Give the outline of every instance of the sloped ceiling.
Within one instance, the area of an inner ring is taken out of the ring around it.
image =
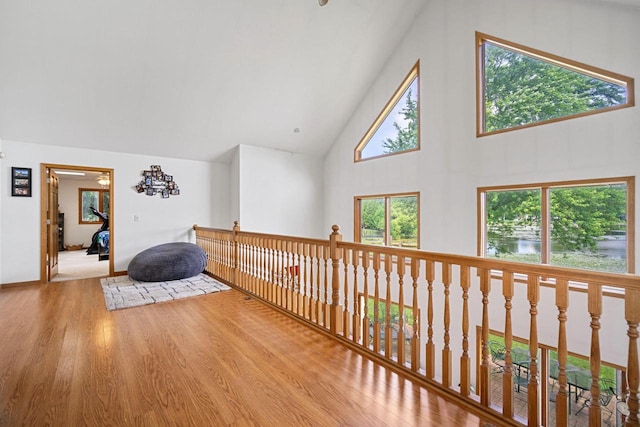
[[[241,143],[303,153],[322,155],[328,150],[416,15],[431,0],[332,0],[321,8],[316,0],[106,0],[39,0],[18,1],[0,0],[0,139],[202,160],[228,160],[231,149]],[[640,0],[565,0],[584,3],[640,5]]]
[[[233,146],[247,144],[312,154],[325,154],[390,54],[427,0],[332,0],[322,8],[316,0],[187,0],[176,1],[126,0],[95,1],[89,0],[0,1],[0,137],[7,140],[204,160],[224,160]]]

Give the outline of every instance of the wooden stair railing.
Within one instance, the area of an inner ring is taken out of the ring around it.
[[[557,427],[569,425],[570,391],[567,372],[570,341],[567,328],[570,323],[573,332],[590,337],[589,364],[591,377],[589,415],[589,426],[600,426],[603,409],[598,402],[602,358],[600,342],[602,330],[625,329],[627,333],[626,358],[622,385],[629,411],[623,425],[639,425],[639,388],[638,325],[640,321],[640,275],[615,274],[406,249],[344,242],[337,226],[333,226],[328,240],[243,232],[236,221],[231,231],[194,226],[196,241],[208,254],[206,272],[337,337],[404,373],[439,389],[467,405],[498,415],[508,424],[547,425],[549,416],[554,414]],[[520,336],[528,341],[527,414],[516,414],[514,385],[517,374],[513,353],[516,325],[520,326]],[[555,413],[547,412],[549,359],[545,352],[539,355],[540,342],[549,343],[552,330],[539,328],[548,322],[549,307],[553,307],[557,316],[557,385]],[[504,337],[505,350],[501,384],[501,409],[491,398],[492,361],[489,352],[489,332],[492,324],[500,324]],[[603,322],[604,309],[614,300],[624,302],[624,313],[608,313],[607,322]],[[569,296],[586,293],[587,307],[573,307],[569,318]],[[480,325],[479,344],[470,345],[471,325]],[[583,310],[590,323],[577,324],[576,310]],[[554,289],[555,301],[541,298],[542,289]],[[524,316],[529,317],[526,335],[522,334]],[[619,314],[619,324],[611,325],[612,314]],[[547,318],[540,319],[540,310],[546,310]],[[475,370],[475,389],[471,382]]]

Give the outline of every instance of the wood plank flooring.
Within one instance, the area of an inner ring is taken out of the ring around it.
[[[100,426],[395,426],[401,425],[484,426],[487,422],[437,395],[405,379],[302,324],[235,290],[182,300],[110,312],[106,311],[99,278],[0,289],[0,426],[31,425],[75,426],[79,425]]]

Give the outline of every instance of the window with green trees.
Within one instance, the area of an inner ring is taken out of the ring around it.
[[[478,91],[478,136],[496,132],[515,129],[627,107],[634,105],[633,79],[621,75],[476,32],[476,41],[478,49],[478,83],[480,87]]]
[[[109,190],[99,189],[93,189],[79,188],[79,224],[85,224],[102,223],[101,219],[94,215],[90,208],[92,207],[109,217],[110,199]]]
[[[360,196],[355,198],[355,232],[354,240],[361,243],[393,246],[415,248],[419,248],[419,193],[400,194],[373,196]]]
[[[419,63],[416,63],[369,129],[355,149],[355,161],[365,160],[408,151],[414,151],[419,149]]]
[[[618,273],[634,272],[633,256],[634,218],[633,197],[635,184],[633,176],[623,178],[536,184],[511,187],[481,188],[477,191],[482,209],[480,213],[482,236],[479,249],[481,255],[515,261],[537,263]]]

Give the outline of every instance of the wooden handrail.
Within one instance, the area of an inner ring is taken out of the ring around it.
[[[500,414],[506,422],[535,426],[547,423],[546,401],[548,396],[549,357],[546,353],[551,337],[557,337],[557,363],[556,426],[569,425],[571,391],[567,371],[570,342],[567,325],[580,336],[590,337],[590,385],[589,426],[599,426],[605,409],[598,403],[602,353],[600,342],[604,330],[627,330],[628,351],[623,384],[630,412],[624,425],[638,425],[640,373],[638,351],[640,312],[640,276],[599,272],[478,257],[345,242],[335,225],[327,240],[241,231],[237,221],[231,231],[194,226],[196,241],[208,254],[207,272],[353,345],[405,373],[483,410],[495,412],[501,404]],[[491,398],[496,367],[489,349],[490,324],[503,323],[505,350],[500,374],[501,402]],[[529,344],[527,360],[516,360],[513,349],[516,324]],[[614,326],[603,314],[613,300],[624,303],[624,323],[619,319]],[[586,307],[569,307],[569,297],[576,285],[586,292]],[[517,414],[513,398],[520,388],[526,391],[527,415]],[[555,287],[555,302],[540,297],[543,284]],[[541,311],[549,312],[549,306],[557,313],[555,328],[549,328],[550,317],[541,318]],[[479,325],[478,345],[469,345],[472,324]],[[527,384],[522,384],[521,369],[527,369]],[[605,290],[616,288],[617,298],[609,297]],[[522,333],[524,316],[528,318],[527,335]],[[475,389],[471,381],[473,371],[477,371]]]

